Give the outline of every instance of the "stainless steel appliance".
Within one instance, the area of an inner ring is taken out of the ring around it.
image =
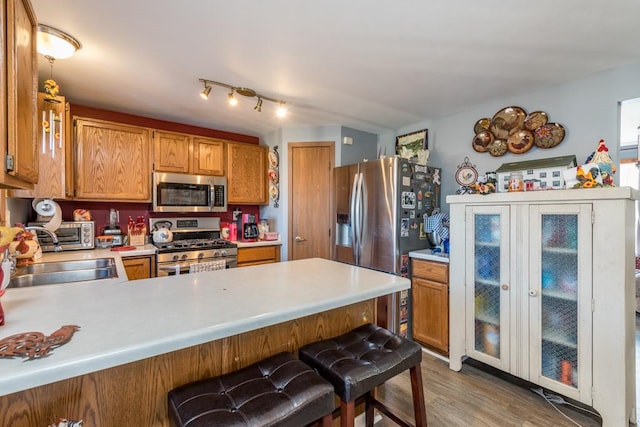
[[[123,239],[122,231],[119,225],[119,211],[116,209],[110,209],[109,218],[109,224],[103,228],[103,234],[106,235],[112,236],[112,242],[113,246],[122,246],[124,242]]]
[[[155,172],[153,176],[153,184],[152,207],[154,212],[227,212],[227,197],[226,178],[210,176],[173,173],[161,173]]]
[[[336,218],[336,238],[333,256],[335,260],[403,276],[408,276],[409,260],[408,253],[413,250],[425,249],[431,246],[425,233],[423,217],[430,214],[440,206],[440,169],[414,164],[405,159],[396,156],[387,158],[339,167],[334,170]],[[410,293],[406,291],[385,300],[380,298],[378,324],[405,336],[410,336]]]
[[[91,249],[95,248],[95,223],[92,221],[86,221],[70,222],[62,221],[58,229],[54,232],[59,241],[59,246],[64,250],[72,250]],[[43,252],[54,252],[54,247],[51,236],[45,232],[38,230],[33,230],[36,234]],[[31,222],[26,225],[30,226],[42,226],[48,222]]]
[[[150,218],[149,223],[151,230],[168,221],[173,224],[171,241],[165,242],[153,242],[157,248],[156,261],[157,277],[228,268],[235,268],[237,264],[237,245],[221,238],[220,231],[220,218],[203,217],[201,218]]]

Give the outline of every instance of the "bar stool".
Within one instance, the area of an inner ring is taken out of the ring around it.
[[[233,426],[284,426],[299,427],[321,420],[323,427],[332,426],[332,415],[335,405],[333,387],[308,366],[285,351],[234,372],[180,386],[168,392],[168,404],[170,425],[176,427]]]
[[[404,426],[411,426],[391,412],[389,408],[375,398],[372,393],[376,387],[404,371],[410,369],[415,421],[417,427],[427,426],[421,371],[422,349],[420,345],[373,324],[366,324],[340,336],[308,344],[299,349],[299,358],[318,372],[323,377],[333,384],[336,394],[341,398],[340,413],[342,427],[354,425],[356,399],[365,396],[366,418],[366,426],[373,426],[374,407],[398,424]]]

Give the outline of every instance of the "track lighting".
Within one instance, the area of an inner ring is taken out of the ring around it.
[[[204,89],[200,94],[203,98],[207,99],[210,92],[211,92],[212,86],[219,86],[229,90],[228,99],[229,104],[233,106],[237,105],[238,99],[234,96],[237,94],[246,97],[254,97],[258,98],[257,102],[254,108],[255,111],[262,112],[263,99],[278,104],[276,115],[279,117],[285,117],[287,113],[286,104],[284,101],[268,97],[258,93],[253,89],[245,87],[238,87],[227,84],[205,79],[200,79],[198,80],[204,84]]]
[[[208,99],[208,97],[211,91],[211,86],[205,83],[203,91],[200,94],[203,99]]]

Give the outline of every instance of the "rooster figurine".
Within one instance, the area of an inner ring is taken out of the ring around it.
[[[40,332],[29,332],[16,334],[0,340],[0,358],[6,358],[25,357],[31,360],[48,356],[50,351],[70,341],[74,333],[81,328],[76,325],[65,325],[48,336]]]

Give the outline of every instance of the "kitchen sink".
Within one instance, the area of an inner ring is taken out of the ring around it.
[[[15,275],[10,281],[8,287],[14,288],[66,283],[104,279],[118,277],[114,258],[100,258],[87,260],[52,262],[38,263],[18,268]]]
[[[87,259],[70,261],[48,262],[36,263],[17,268],[16,275],[17,276],[28,274],[38,274],[56,272],[66,272],[70,271],[103,268],[115,268],[115,258],[97,258],[95,259]]]

